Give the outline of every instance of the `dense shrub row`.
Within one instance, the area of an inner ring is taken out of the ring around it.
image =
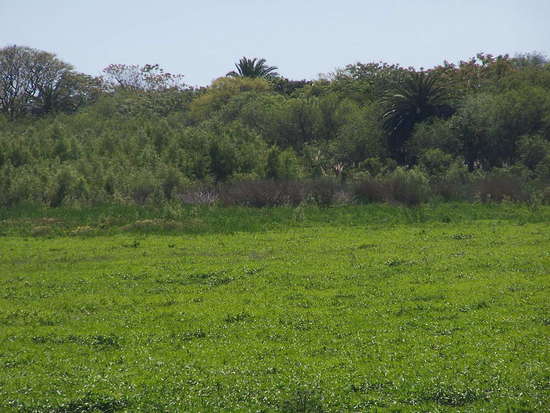
[[[455,165],[443,173],[430,175],[427,169],[420,165],[413,168],[397,167],[372,175],[367,172],[346,176],[296,179],[294,174],[283,175],[279,178],[260,178],[254,172],[222,183],[207,179],[200,181],[189,177],[176,167],[158,161],[146,167],[133,165],[129,163],[118,163],[108,159],[98,160],[75,159],[71,162],[49,161],[32,162],[15,167],[9,163],[0,169],[0,204],[7,207],[29,202],[51,206],[112,203],[158,204],[171,201],[193,204],[247,205],[251,206],[296,205],[303,203],[315,203],[321,205],[355,202],[393,202],[415,205],[431,200],[478,200],[483,202],[508,200],[527,201],[536,197],[544,202],[550,201],[549,186],[543,180],[533,180],[526,171],[507,168],[486,173],[481,170],[469,172],[466,166]]]
[[[469,182],[444,182],[432,183],[423,171],[416,169],[408,170],[398,167],[394,172],[386,176],[363,178],[354,182],[344,182],[340,180],[323,178],[298,181],[255,180],[251,181],[241,181],[220,185],[216,187],[201,187],[189,188],[175,197],[184,204],[195,205],[212,205],[266,207],[273,206],[312,204],[324,206],[358,203],[388,202],[413,206],[430,201],[458,201],[484,202],[501,201],[550,202],[550,193],[542,188],[527,188],[517,176],[504,174],[472,177]]]

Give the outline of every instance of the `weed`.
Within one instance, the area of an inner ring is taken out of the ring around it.
[[[107,395],[89,394],[84,397],[64,403],[50,411],[53,413],[93,413],[97,412],[108,413],[114,413],[118,411],[125,410],[129,404],[128,400],[123,398],[119,399]]]
[[[453,407],[461,407],[475,402],[484,398],[478,391],[468,388],[463,388],[459,389],[451,387],[437,387],[426,392],[420,397],[424,400],[429,401],[433,401],[441,405]]]
[[[195,330],[181,333],[175,333],[171,335],[171,338],[174,339],[182,341],[189,341],[197,339],[201,339],[207,337],[207,335],[203,330],[199,329]]]
[[[225,316],[223,320],[224,322],[229,324],[234,323],[245,321],[249,321],[253,319],[252,315],[246,312],[240,312],[242,313],[233,314],[229,314]]]
[[[402,265],[406,263],[407,262],[403,260],[398,258],[389,258],[383,263],[386,265],[390,267],[394,267]]]
[[[466,240],[474,238],[472,234],[457,233],[452,235],[451,234],[451,238],[455,240]]]
[[[297,389],[289,396],[280,403],[280,409],[282,412],[293,413],[321,413],[325,411],[322,394],[316,389],[306,387]]]

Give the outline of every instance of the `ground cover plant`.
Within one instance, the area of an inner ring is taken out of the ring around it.
[[[0,210],[0,411],[32,412],[275,411],[544,411],[549,404],[549,340],[550,207],[505,203],[497,204],[427,204],[414,208],[377,204],[324,208],[309,206],[267,208],[217,207],[146,208],[120,205],[77,209],[25,207]]]

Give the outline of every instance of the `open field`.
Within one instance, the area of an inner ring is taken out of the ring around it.
[[[550,404],[550,233],[549,206],[533,210],[519,205],[448,205],[410,209],[382,205],[323,209],[315,208],[227,209],[195,209],[149,213],[145,210],[121,211],[1,211],[0,226],[0,411],[46,412],[263,411],[544,411]]]

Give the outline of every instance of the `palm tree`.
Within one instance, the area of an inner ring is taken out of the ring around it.
[[[244,57],[239,60],[239,63],[235,64],[237,71],[232,71],[225,76],[239,77],[260,78],[264,78],[268,79],[280,76],[275,70],[279,69],[274,66],[266,66],[266,59],[261,59],[255,58],[251,59]]]
[[[418,72],[409,72],[402,80],[396,88],[387,93],[383,100],[385,107],[382,117],[384,128],[388,134],[388,144],[393,157],[400,163],[404,163],[406,157],[404,145],[411,135],[416,124],[427,120],[433,117],[447,117],[451,115],[453,110],[450,104],[450,96],[447,89],[441,83],[437,73],[422,71]]]

